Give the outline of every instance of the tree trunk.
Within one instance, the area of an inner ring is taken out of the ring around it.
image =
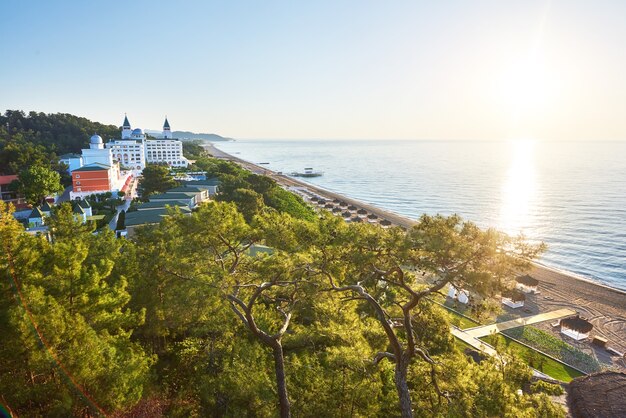
[[[401,414],[402,418],[412,418],[413,414],[410,393],[408,388],[407,379],[408,362],[403,359],[398,359],[395,366],[395,370],[394,379],[399,399]]]
[[[274,359],[277,387],[279,399],[280,411],[280,418],[290,418],[290,405],[287,390],[286,382],[282,344],[278,341],[272,345]]]

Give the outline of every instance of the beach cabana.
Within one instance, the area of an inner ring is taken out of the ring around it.
[[[467,290],[463,289],[458,289],[454,286],[450,284],[448,293],[448,297],[457,301],[463,304],[467,304],[469,301],[469,293]]]
[[[606,371],[585,376],[579,377],[571,381],[567,388],[567,401],[570,415],[574,418],[621,417],[626,417],[626,373],[614,371]]]
[[[576,317],[567,318],[560,321],[560,332],[576,340],[582,340],[589,337],[589,332],[593,329],[593,325],[591,323],[577,315]]]
[[[533,293],[533,294],[538,292],[538,287],[539,281],[529,275],[525,275],[516,277],[516,288],[521,291],[527,293]]]
[[[502,304],[510,307],[516,309],[524,306],[524,304],[526,297],[524,293],[517,289],[512,289],[510,290],[506,290],[502,292]]]

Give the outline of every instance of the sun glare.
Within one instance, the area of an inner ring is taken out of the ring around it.
[[[534,204],[536,192],[536,177],[534,163],[534,150],[535,140],[525,139],[523,140],[515,140],[510,142],[511,163],[503,181],[502,187],[500,217],[498,225],[500,229],[507,233],[515,235],[523,231],[524,227],[529,225],[529,220],[531,209]]]

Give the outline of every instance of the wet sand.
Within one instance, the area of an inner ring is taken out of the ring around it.
[[[517,309],[514,314],[523,315],[531,315],[563,308],[569,308],[576,311],[592,323],[594,327],[590,334],[591,337],[598,335],[608,339],[607,345],[622,353],[626,353],[626,292],[583,279],[549,268],[535,264],[529,274],[539,280],[539,295],[530,295],[528,307],[531,312],[524,313]],[[215,157],[227,159],[236,162],[254,173],[269,176],[283,186],[304,188],[320,196],[331,200],[338,199],[368,211],[399,226],[408,227],[415,224],[415,220],[376,207],[272,171],[223,152],[208,144],[206,150]],[[559,336],[569,343],[591,354],[595,353],[596,357],[604,363],[611,363],[615,366],[626,368],[626,361],[622,358],[607,355],[605,351],[591,348],[590,341],[577,342],[552,330],[555,336]],[[550,329],[550,324],[543,324],[542,329]]]

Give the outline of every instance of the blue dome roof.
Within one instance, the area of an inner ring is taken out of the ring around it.
[[[103,140],[99,135],[95,134],[91,137],[90,142],[92,144],[102,144],[103,142]]]

